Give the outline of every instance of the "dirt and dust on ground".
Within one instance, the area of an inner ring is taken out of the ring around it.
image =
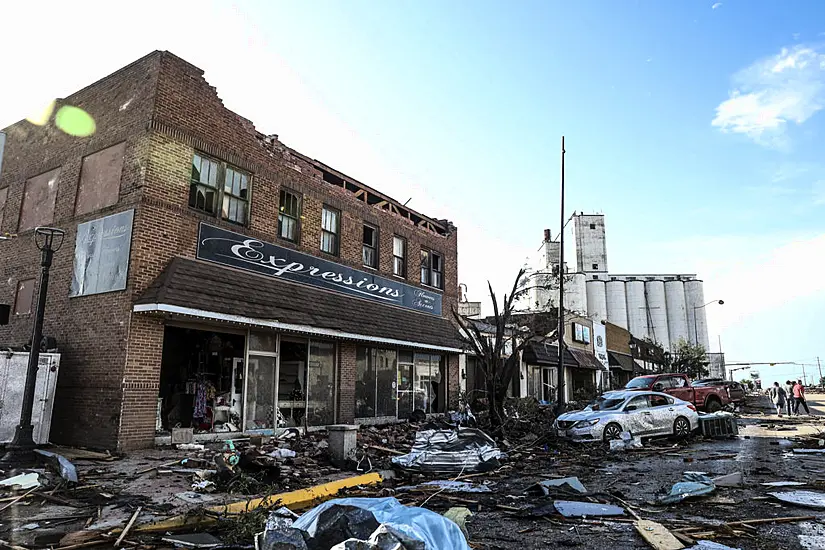
[[[713,439],[697,435],[687,441],[647,440],[640,449],[613,451],[601,445],[575,445],[553,438],[552,413],[534,404],[521,404],[512,411],[506,434],[491,444],[507,458],[495,456],[481,435],[459,449],[453,440],[431,438],[439,452],[415,456],[438,464],[439,473],[392,463],[415,447],[417,433],[448,434],[456,429],[444,424],[408,423],[377,427],[361,426],[351,460],[333,464],[326,433],[285,432],[283,439],[265,437],[171,448],[160,448],[119,456],[69,449],[51,448],[74,465],[78,481],[69,481],[53,456],[36,468],[37,482],[5,488],[0,504],[0,545],[10,548],[112,548],[120,538],[119,548],[255,548],[255,536],[264,531],[269,514],[283,505],[307,516],[321,502],[340,497],[394,497],[409,510],[423,508],[456,519],[466,534],[466,547],[480,549],[573,547],[578,548],[688,548],[712,542],[728,548],[757,549],[825,548],[825,473],[825,417],[777,417],[764,397],[753,396],[737,416],[738,435]],[[668,504],[661,502],[679,481],[688,498]],[[458,450],[476,453],[480,459],[467,462],[443,459]]]

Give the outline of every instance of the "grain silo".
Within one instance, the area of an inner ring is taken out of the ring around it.
[[[628,328],[627,310],[625,288],[625,283],[621,280],[608,280],[606,284],[607,317],[609,322],[626,329]]]
[[[585,273],[573,273],[568,275],[565,285],[564,304],[566,309],[582,314],[586,314],[587,310],[585,278]]]
[[[684,283],[680,280],[669,280],[665,282],[665,292],[668,322],[669,336],[671,348],[675,347],[680,339],[690,341],[690,334],[688,333]]]
[[[647,307],[647,314],[649,330],[649,335],[654,341],[659,343],[666,350],[670,348],[666,302],[664,280],[660,279],[645,281],[645,288]]]
[[[641,280],[628,278],[625,283],[625,290],[627,307],[628,329],[632,335],[638,338],[646,338],[649,336],[645,292],[645,283]]]
[[[608,318],[607,311],[606,285],[605,281],[598,279],[586,280],[587,316],[595,322],[599,322]]]
[[[709,344],[707,331],[706,314],[704,306],[705,303],[702,280],[689,280],[684,282],[688,327],[688,331],[691,343],[698,343],[704,346],[707,351]]]

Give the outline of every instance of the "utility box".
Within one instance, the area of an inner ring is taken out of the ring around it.
[[[13,438],[20,418],[29,357],[27,352],[0,352],[0,443],[9,443]],[[32,414],[33,438],[36,444],[49,444],[52,415],[60,358],[60,354],[40,353]]]

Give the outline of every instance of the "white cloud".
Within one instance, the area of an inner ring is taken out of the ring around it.
[[[721,7],[722,5],[721,1],[716,3],[714,3],[711,7],[712,10],[715,10]]]
[[[825,56],[817,47],[801,45],[783,49],[778,54],[759,60],[733,76],[734,89],[729,92],[729,98],[717,106],[712,125],[724,132],[743,134],[758,143],[768,146],[781,147],[787,144],[785,133],[789,123],[802,124],[822,108],[825,101]]]

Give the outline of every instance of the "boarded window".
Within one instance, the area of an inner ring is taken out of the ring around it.
[[[95,211],[117,203],[119,198],[120,184],[124,159],[125,143],[121,143],[87,156],[83,160],[80,181],[76,203],[76,214],[81,215]]]
[[[53,222],[55,202],[60,168],[51,171],[32,178],[26,181],[18,232],[22,232],[40,226],[47,226]]]
[[[30,314],[32,310],[33,294],[35,283],[35,279],[30,279],[22,280],[18,282],[15,300],[14,313],[15,315]]]
[[[4,217],[5,209],[5,205],[7,200],[8,194],[8,187],[4,187],[6,188],[0,189],[0,229],[2,229]]]

